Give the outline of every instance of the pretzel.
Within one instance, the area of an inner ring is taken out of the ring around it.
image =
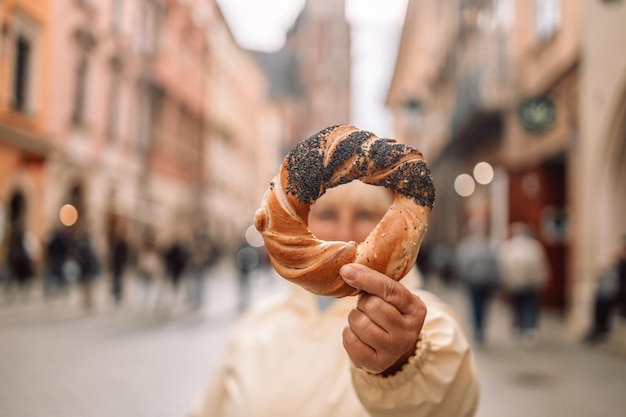
[[[405,276],[415,263],[418,251],[427,229],[427,219],[434,204],[435,190],[427,163],[419,151],[390,139],[384,139],[350,125],[340,125],[327,128],[294,145],[286,156],[264,195],[261,206],[255,213],[254,222],[256,229],[261,233],[272,264],[279,275],[315,294],[336,297],[354,295],[359,292],[345,283],[338,273],[343,264],[356,262],[365,265],[398,281]],[[394,201],[380,221],[364,242],[323,241],[314,236],[308,228],[309,207],[329,189],[354,180],[387,188],[394,193]]]

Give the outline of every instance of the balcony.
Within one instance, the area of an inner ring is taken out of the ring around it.
[[[477,70],[457,83],[454,103],[449,120],[449,126],[450,136],[444,154],[455,153],[466,153],[479,147],[485,146],[491,141],[499,136],[503,125],[501,114],[504,108],[503,103],[490,93],[491,89],[487,89],[483,71]]]

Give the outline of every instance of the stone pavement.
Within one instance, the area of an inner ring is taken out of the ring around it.
[[[131,281],[126,287],[126,301],[118,308],[109,301],[105,277],[99,279],[95,309],[87,314],[81,307],[79,291],[73,290],[66,299],[44,301],[35,287],[27,302],[16,299],[11,302],[0,294],[0,417],[183,417],[199,398],[210,374],[222,352],[227,335],[238,318],[236,280],[229,263],[222,263],[213,270],[205,288],[206,302],[200,311],[190,311],[178,303],[169,310],[155,310],[154,305],[145,305],[139,282]],[[585,346],[566,338],[559,317],[544,313],[539,343],[531,348],[525,348],[509,336],[507,307],[498,302],[492,310],[487,345],[475,351],[482,388],[481,401],[477,417],[514,417],[531,415],[535,417],[616,417],[624,415],[626,403],[626,360],[602,348]],[[285,292],[284,282],[274,276],[260,274],[252,279],[252,299],[257,302]],[[461,291],[434,283],[427,287],[455,307],[466,327],[465,300]]]
[[[475,347],[475,356],[481,383],[481,397],[477,417],[560,417],[616,417],[626,415],[626,359],[610,352],[602,346],[590,347],[570,338],[565,331],[562,318],[554,312],[542,312],[539,338],[535,346],[526,346],[511,334],[508,306],[498,299],[490,310],[486,343],[484,347]],[[466,300],[462,292],[436,283],[428,288],[453,306],[459,314],[467,333],[470,334]]]
[[[118,307],[111,302],[107,289],[107,277],[101,277],[97,282],[95,306],[92,312],[83,311],[79,290],[75,288],[64,298],[47,301],[40,295],[40,287],[33,288],[27,301],[17,297],[11,301],[0,290],[0,417],[184,417],[200,397],[210,374],[222,352],[227,335],[238,317],[237,288],[233,272],[226,263],[213,270],[205,289],[207,300],[199,312],[184,308],[180,300],[170,308],[156,309],[154,303],[145,304],[139,282],[132,281],[125,285],[125,301]],[[254,301],[281,292],[281,281],[260,278],[253,280],[252,293]],[[164,307],[171,300],[164,298]],[[156,292],[150,300],[155,301]]]

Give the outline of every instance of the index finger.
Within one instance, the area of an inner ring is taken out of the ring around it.
[[[416,296],[403,285],[398,282],[379,272],[360,264],[354,263],[343,265],[339,273],[346,283],[352,287],[363,291],[369,294],[375,295],[381,298],[385,301],[393,305],[403,314],[409,314],[413,312],[414,300]]]

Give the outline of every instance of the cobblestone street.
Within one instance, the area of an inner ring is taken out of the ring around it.
[[[66,298],[45,302],[41,296],[32,296],[24,303],[18,297],[10,302],[5,297],[0,305],[0,417],[74,416],[89,417],[166,417],[183,416],[197,401],[212,369],[222,350],[226,335],[238,317],[236,283],[228,266],[214,270],[206,285],[206,301],[203,309],[195,312],[180,308],[158,311],[153,307],[142,304],[142,295],[137,283],[130,282],[126,287],[126,301],[118,308],[109,301],[106,277],[101,277],[98,283],[95,307],[91,313],[85,313],[81,307],[80,294],[75,290]],[[254,281],[253,294],[256,300],[280,290],[281,282],[260,279]]]
[[[110,304],[104,276],[98,283],[96,306],[90,314],[82,310],[78,292],[72,292],[68,298],[48,302],[33,294],[27,302],[3,297],[0,306],[0,416],[5,417],[183,417],[199,398],[210,374],[223,349],[226,337],[239,315],[237,311],[237,289],[234,274],[227,264],[221,264],[213,271],[205,289],[208,298],[202,310],[194,312],[181,308],[158,312],[142,303],[140,288],[132,281],[126,288],[127,301],[118,308]],[[483,388],[478,417],[556,416],[615,417],[622,415],[626,405],[626,360],[601,348],[592,348],[565,339],[558,317],[544,315],[539,343],[531,349],[526,349],[513,342],[508,331],[508,312],[502,304],[496,304],[492,312],[487,347],[475,350]],[[252,296],[256,302],[285,290],[282,280],[261,274],[253,279]],[[431,289],[457,308],[460,316],[464,318],[465,308],[463,296],[456,290],[434,284]]]
[[[567,336],[561,319],[554,312],[544,312],[541,321],[540,336],[535,346],[527,347],[511,335],[509,307],[498,300],[492,307],[489,319],[487,342],[484,347],[474,349],[481,382],[481,397],[477,417],[553,417],[557,416],[580,417],[620,417],[626,407],[626,378],[626,358],[619,356],[607,346],[587,346]],[[464,318],[464,326],[469,335],[465,300],[460,292],[435,286],[431,290],[455,307],[460,316]]]

